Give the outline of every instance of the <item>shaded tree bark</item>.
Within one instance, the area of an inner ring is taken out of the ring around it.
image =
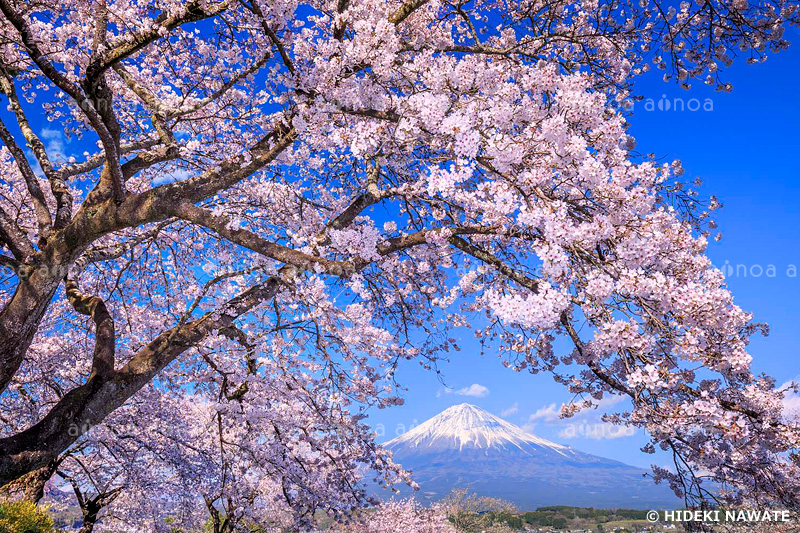
[[[13,482],[6,485],[0,489],[0,496],[7,499],[17,499],[34,503],[38,503],[44,495],[45,486],[57,469],[61,462],[61,458],[57,458],[47,464],[20,477]]]

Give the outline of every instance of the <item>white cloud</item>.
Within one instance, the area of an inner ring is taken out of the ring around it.
[[[560,438],[566,439],[583,438],[597,440],[614,439],[632,436],[637,432],[634,427],[618,426],[602,420],[602,415],[610,411],[612,407],[626,400],[624,396],[614,395],[608,395],[599,401],[593,401],[597,408],[591,407],[578,412],[569,418],[560,418],[561,407],[555,403],[543,406],[530,415],[523,429],[530,432],[540,423],[559,428],[558,434]]]
[[[554,403],[542,407],[529,416],[528,422],[523,425],[522,429],[528,432],[533,433],[539,421],[541,421],[549,425],[555,425],[559,420],[559,412],[560,408]]]
[[[628,397],[621,395],[614,395],[606,394],[602,399],[598,401],[594,401],[595,405],[597,405],[597,409],[601,411],[625,401]]]
[[[535,422],[539,420],[546,422],[553,422],[559,420],[560,408],[554,403],[540,408],[538,410],[529,416],[529,422]]]
[[[64,137],[62,132],[58,130],[50,128],[43,128],[40,134],[47,152],[51,159],[56,160],[66,160]]]
[[[461,396],[476,397],[481,398],[487,396],[490,392],[488,388],[480,384],[474,383],[472,385],[458,389],[447,388],[443,389],[445,394],[453,394]],[[438,391],[437,397],[441,396],[441,391]]]
[[[800,375],[794,379],[786,382],[779,387],[778,390],[784,392],[783,403],[783,412],[786,419],[793,420],[800,420]]]
[[[517,413],[519,410],[519,402],[515,402],[513,405],[506,409],[500,412],[502,417],[507,417]]]
[[[464,396],[477,397],[486,397],[489,393],[489,389],[481,384],[476,383],[464,388],[455,391],[455,394]]]

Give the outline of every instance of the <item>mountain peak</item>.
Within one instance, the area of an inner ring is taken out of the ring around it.
[[[492,450],[507,450],[516,449],[526,453],[538,454],[544,451],[554,452],[564,456],[572,454],[572,450],[568,447],[551,442],[526,432],[519,427],[500,418],[477,406],[467,403],[462,403],[448,408],[432,418],[413,428],[404,434],[386,443],[386,447],[393,449],[401,447],[415,449],[420,451],[449,449],[461,451],[465,449]]]
[[[444,410],[441,414],[448,412],[469,411],[474,411],[478,412],[489,413],[481,408],[472,404],[468,403],[462,403],[460,404],[454,405]]]

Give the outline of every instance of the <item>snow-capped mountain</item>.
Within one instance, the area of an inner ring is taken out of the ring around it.
[[[474,405],[462,404],[451,407],[404,434],[383,445],[392,452],[395,460],[411,471],[421,490],[418,496],[435,499],[445,496],[451,489],[465,487],[478,494],[502,498],[511,501],[527,511],[546,505],[573,505],[578,506],[648,508],[673,507],[681,504],[667,487],[655,485],[651,478],[644,478],[645,471],[622,463],[578,451],[536,436]]]
[[[423,453],[439,449],[463,451],[466,447],[484,451],[488,454],[490,450],[517,450],[528,453],[535,453],[539,450],[544,449],[568,457],[574,453],[569,447],[551,442],[526,432],[517,426],[473,405],[465,403],[451,407],[400,436],[386,443],[386,447],[392,449],[401,447],[409,450],[413,449]]]

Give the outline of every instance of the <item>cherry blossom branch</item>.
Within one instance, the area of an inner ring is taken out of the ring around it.
[[[126,241],[107,246],[99,246],[90,248],[75,261],[74,268],[75,272],[80,272],[88,265],[93,263],[112,260],[120,257],[135,247],[145,242],[155,239],[163,229],[173,223],[173,220],[167,220],[158,224],[153,228],[140,234],[135,234]]]
[[[202,174],[179,183],[160,186],[142,193],[128,196],[122,204],[86,202],[70,224],[61,231],[57,240],[51,244],[68,263],[78,257],[89,243],[102,236],[118,230],[166,219],[171,204],[180,199],[190,202],[199,201],[233,185],[267,165],[296,140],[296,131],[282,124],[255,144],[247,156],[237,156]],[[4,390],[21,363],[37,325],[60,281],[64,264],[53,264],[47,269],[34,270],[37,277],[36,284],[25,284],[22,292],[17,292],[0,314],[0,391]],[[24,261],[35,252],[31,245],[9,217],[0,216],[0,239],[6,240],[19,261]]]
[[[142,349],[121,369],[106,376],[93,372],[86,383],[68,392],[39,423],[22,432],[0,440],[0,485],[12,480],[22,472],[37,468],[65,449],[90,427],[100,421],[110,412],[150,381],[152,377],[183,352],[194,347],[211,332],[224,330],[230,327],[234,320],[262,302],[274,297],[287,280],[293,279],[298,273],[298,268],[285,266],[276,275],[233,298],[219,309],[194,320],[183,323],[161,334]],[[431,231],[425,231],[393,240],[381,252],[388,253],[426,242]],[[78,294],[74,286],[70,286],[71,299],[82,312],[89,311],[92,304],[98,306],[101,301]],[[468,234],[483,230],[465,228],[451,231]]]
[[[345,22],[341,21],[335,28],[333,34],[334,39],[341,41],[343,38],[347,27]],[[350,3],[349,0],[338,0],[337,5],[337,14],[342,15],[347,9]]]
[[[108,177],[111,181],[114,196],[116,201],[122,201],[124,194],[124,188],[118,150],[119,146],[118,132],[113,131],[116,124],[113,118],[113,112],[110,101],[104,103],[103,108],[107,105],[109,116],[103,118],[102,113],[97,111],[96,103],[90,99],[95,93],[87,95],[75,84],[53,66],[42,51],[32,32],[28,23],[22,15],[15,10],[8,0],[0,0],[0,10],[17,30],[26,48],[26,52],[46,77],[50,79],[56,86],[70,96],[79,106],[98,135],[107,154],[107,160]]]
[[[63,228],[70,219],[73,199],[65,181],[65,176],[55,170],[44,145],[31,127],[17,96],[12,78],[4,71],[0,71],[0,87],[9,100],[9,107],[14,114],[18,125],[24,137],[50,184],[51,191],[56,200],[56,208],[55,221],[51,224],[53,229],[57,230]]]
[[[279,275],[271,277],[229,300],[217,310],[163,332],[135,354],[128,363],[111,375],[92,374],[86,383],[67,392],[38,423],[19,433],[0,439],[0,487],[25,473],[40,467],[56,457],[93,426],[97,424],[145,385],[159,372],[177,357],[194,346],[213,331],[227,328],[239,317],[261,303],[275,296],[283,285],[283,277],[291,278],[294,274],[292,269],[282,269]]]
[[[159,163],[173,160],[178,157],[180,150],[173,137],[169,144],[142,151],[122,165],[123,179],[126,181],[139,172]]]
[[[382,192],[378,186],[379,172],[378,166],[373,164],[368,170],[367,181],[367,188],[365,192],[355,197],[345,210],[327,224],[327,229],[342,229],[351,224],[356,217],[368,207],[390,196],[390,193]]]
[[[238,72],[227,81],[223,83],[211,94],[185,109],[181,108],[178,109],[168,110],[165,119],[179,118],[189,115],[201,110],[209,104],[220,99],[231,89],[237,84],[260,71],[272,56],[268,53],[262,56],[241,72]]]
[[[44,145],[38,137],[33,131],[21,105],[18,98],[14,84],[12,79],[5,70],[0,70],[0,87],[9,100],[9,105],[10,109],[14,114],[19,127],[26,141],[30,147],[40,166],[45,175],[49,177],[53,174],[53,165],[48,156]]]
[[[0,138],[5,144],[15,161],[26,184],[31,199],[38,223],[40,238],[46,240],[51,230],[52,220],[43,192],[39,185],[38,181],[24,153],[17,144],[11,134],[6,127],[2,120],[0,120]]]
[[[58,171],[65,179],[82,174],[90,172],[99,168],[106,162],[106,153],[100,152],[81,162],[63,166]],[[138,150],[147,150],[158,145],[161,141],[157,136],[148,136],[134,142],[122,143],[119,151],[122,156]]]
[[[458,236],[452,236],[449,240],[451,244],[457,248],[489,265],[493,266],[500,272],[511,279],[535,293],[539,293],[539,285],[537,280],[533,279],[510,267],[497,257]]]
[[[248,10],[257,16],[262,28],[272,43],[277,49],[283,63],[291,75],[296,75],[296,70],[294,64],[283,44],[270,26],[261,9],[256,0],[249,4],[245,4]]]
[[[91,87],[97,83],[101,75],[107,70],[160,38],[165,34],[184,24],[195,22],[216,16],[228,9],[230,1],[222,1],[205,9],[204,5],[209,3],[194,0],[190,2],[175,14],[163,13],[156,18],[153,27],[143,31],[135,31],[122,37],[116,42],[109,43],[108,49],[94,57],[86,71],[86,85]]]
[[[247,155],[239,155],[222,162],[215,167],[199,175],[180,182],[159,186],[137,194],[129,195],[119,206],[105,203],[93,208],[90,217],[86,205],[81,209],[69,227],[65,228],[62,237],[75,243],[88,243],[108,233],[152,222],[159,222],[168,217],[176,201],[195,202],[208,198],[219,191],[230,187],[266,166],[294,142],[296,135],[294,129],[279,126],[253,146]]]
[[[151,217],[137,218],[137,214],[144,215],[144,210],[151,211],[155,208],[166,208],[177,200],[184,200],[188,202],[197,202],[208,198],[219,191],[230,187],[268,165],[293,143],[297,136],[294,129],[282,124],[266,135],[250,149],[247,155],[240,155],[221,162],[217,166],[199,175],[180,182],[160,186],[132,197],[118,208],[121,212],[133,215],[131,223],[139,224],[146,221],[154,221]]]
[[[97,489],[97,494],[90,498],[86,493],[86,487],[82,487],[75,477],[59,469],[56,473],[63,479],[69,482],[72,487],[82,513],[82,526],[79,533],[91,533],[98,521],[100,511],[112,503],[119,495],[123,487],[118,487],[108,490],[101,490]]]
[[[176,146],[177,144],[173,134],[166,122],[165,116],[167,112],[161,104],[157,96],[145,86],[141,84],[125,69],[118,64],[113,67],[115,71],[126,84],[151,112],[151,121],[162,142],[168,146]]]

